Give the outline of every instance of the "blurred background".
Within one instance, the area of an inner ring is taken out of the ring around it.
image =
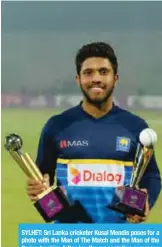
[[[75,70],[75,55],[78,49],[83,45],[89,42],[96,41],[105,41],[111,44],[115,49],[119,62],[120,82],[115,93],[116,99],[121,106],[132,108],[151,108],[162,109],[162,85],[161,81],[162,71],[162,2],[2,2],[2,107],[10,106],[14,107],[24,105],[27,107],[57,106],[61,104],[67,107],[78,102],[79,89],[74,82]],[[66,102],[63,103],[63,95],[73,96],[72,98],[66,97]],[[149,99],[145,96],[152,96]]]
[[[5,136],[9,133],[15,132],[20,134],[24,141],[24,149],[35,159],[39,137],[42,127],[49,117],[74,105],[78,104],[81,98],[80,90],[75,83],[75,56],[78,49],[84,44],[95,41],[104,41],[110,43],[115,50],[119,61],[119,69],[120,81],[115,91],[114,100],[118,105],[138,114],[145,119],[158,135],[158,142],[155,150],[159,167],[162,173],[162,160],[161,156],[162,136],[162,40],[162,2],[64,2],[25,2],[3,1],[1,5],[2,13],[2,30],[1,47],[2,51],[1,64],[2,74],[1,78],[2,134],[2,247],[9,247],[17,246],[18,236],[18,223],[44,223],[37,213],[26,195],[25,186],[25,176],[9,155],[3,148]],[[162,195],[151,212],[148,223],[162,223],[161,211]]]

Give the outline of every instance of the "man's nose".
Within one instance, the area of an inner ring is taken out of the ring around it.
[[[101,74],[100,76],[99,72],[95,72],[93,75],[92,82],[96,82],[95,83],[97,82],[100,83],[101,79]]]

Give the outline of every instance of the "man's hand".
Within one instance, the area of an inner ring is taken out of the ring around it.
[[[150,212],[148,200],[148,195],[147,198],[145,208],[145,215],[144,217],[136,215],[128,215],[127,218],[128,222],[133,223],[139,223],[143,222],[147,220]],[[142,189],[140,190],[146,193],[148,193],[147,190],[148,189]]]
[[[45,174],[43,178],[43,181],[42,182],[32,179],[28,179],[27,182],[27,189],[26,187],[27,193],[31,201],[35,201],[39,198],[37,196],[47,189],[50,185],[49,180],[49,175],[47,174]]]

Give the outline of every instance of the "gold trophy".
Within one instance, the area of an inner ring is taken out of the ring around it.
[[[40,214],[44,219],[46,222],[50,222],[59,218],[59,216],[63,211],[69,207],[69,202],[65,195],[60,187],[52,186],[46,190],[42,193],[38,195],[38,199],[34,204],[34,205]],[[35,163],[33,161],[28,153],[23,153],[21,150],[23,143],[21,137],[16,134],[11,134],[5,137],[5,147],[12,157],[17,163],[23,171],[27,176],[29,178],[31,178],[38,181],[43,182],[43,177],[39,169]]]
[[[111,205],[108,205],[108,208],[124,214],[126,215],[129,214],[143,216],[145,215],[145,207],[148,194],[144,192],[139,189],[139,184],[147,167],[150,160],[154,152],[154,145],[157,140],[157,136],[155,132],[151,129],[150,128],[146,128],[140,133],[139,140],[140,142],[138,143],[134,161],[134,163],[130,184],[116,189],[116,192],[111,203]]]
[[[70,202],[65,194],[61,188],[56,186],[51,186],[42,193],[37,196],[38,200],[34,202],[34,206],[46,222],[51,222],[57,220],[63,223],[78,223],[76,222],[92,223],[92,219],[87,213],[79,201]],[[5,137],[5,148],[27,176],[29,178],[39,181],[43,183],[43,177],[37,165],[33,161],[28,153],[22,153],[21,149],[23,145],[23,142],[20,136],[16,134],[11,134]]]

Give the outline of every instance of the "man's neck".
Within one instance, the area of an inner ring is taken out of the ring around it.
[[[105,115],[111,110],[113,105],[112,98],[113,97],[110,97],[107,102],[106,102],[102,104],[97,106],[90,103],[85,99],[83,100],[82,107],[84,111],[88,113],[88,114],[93,116],[95,118],[99,118]]]

